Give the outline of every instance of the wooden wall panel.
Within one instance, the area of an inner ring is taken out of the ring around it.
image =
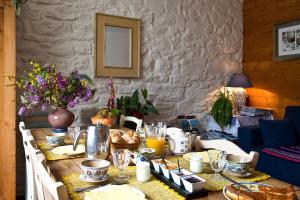
[[[244,0],[243,9],[243,29],[244,40],[243,47],[243,72],[248,75],[248,76],[254,86],[255,87],[247,89],[249,97],[249,105],[252,106],[263,108],[273,109],[276,118],[281,118],[284,113],[284,108],[289,105],[300,105],[300,59],[285,61],[278,61],[274,62],[272,58],[273,52],[273,25],[279,23],[300,19],[300,0]]]
[[[1,30],[0,35],[0,68],[1,66],[0,75],[0,105],[0,139],[1,143],[0,148],[0,167],[1,165],[0,176],[0,196],[5,200],[11,200],[16,199],[16,181],[15,154],[16,150],[15,146],[16,140],[15,141],[16,131],[16,104],[15,97],[16,99],[14,82],[6,78],[8,76],[15,76],[16,72],[16,43],[15,10],[10,1],[0,1],[0,12],[2,12],[0,23]]]

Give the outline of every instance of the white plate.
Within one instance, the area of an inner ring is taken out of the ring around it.
[[[121,187],[125,187],[129,186],[127,187],[134,192],[140,199],[145,199],[145,194],[141,191],[134,187],[128,185],[108,185],[98,188],[94,189],[88,192],[109,192],[111,194],[115,192],[113,191],[118,191],[116,190]],[[86,194],[84,200],[90,200],[87,197],[87,196]],[[123,200],[124,198],[124,194],[122,198]],[[127,197],[126,200],[128,197],[127,195]]]
[[[100,183],[106,181],[107,181],[109,176],[108,175],[104,175],[106,176],[102,179],[96,180],[87,178],[87,177],[82,174],[80,174],[80,180],[91,183]]]
[[[85,153],[85,146],[81,144],[80,145],[79,144],[74,152],[73,149],[73,145],[60,146],[52,149],[52,151],[54,154],[63,155],[76,155]]]
[[[250,189],[255,192],[258,192],[258,186],[269,186],[266,184],[259,183],[253,182],[242,182],[244,183],[239,183],[243,185],[244,185]],[[223,189],[223,193],[224,197],[228,200],[233,200],[231,199],[226,195],[227,187],[226,185]]]

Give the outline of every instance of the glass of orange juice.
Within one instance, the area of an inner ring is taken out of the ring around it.
[[[166,132],[167,124],[164,122],[146,122],[148,123],[144,123],[144,128],[146,139],[146,144],[148,148],[152,148],[155,149],[155,154],[156,156],[160,156],[163,155],[164,151],[164,147],[165,141]]]

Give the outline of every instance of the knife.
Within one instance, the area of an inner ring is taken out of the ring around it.
[[[80,193],[78,192],[88,191],[102,186],[100,185],[92,185],[94,186],[90,186],[81,188],[77,188],[73,189],[73,192]]]
[[[224,178],[241,187],[245,189],[249,192],[251,192],[253,191],[249,189],[249,188],[242,184],[226,176],[221,172],[219,174]]]

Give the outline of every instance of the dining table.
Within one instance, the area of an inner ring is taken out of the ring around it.
[[[56,160],[47,160],[46,162],[51,174],[56,181],[62,181],[63,183],[64,177],[65,177],[75,173],[81,173],[80,164],[82,161],[86,159],[87,158],[81,157],[75,157],[71,158]],[[38,147],[42,144],[45,144],[46,141],[45,136],[52,131],[48,128],[38,128],[36,129],[31,129],[31,132]],[[208,195],[198,199],[205,200],[219,200],[226,199],[224,196],[222,191],[218,191],[216,192],[208,192]],[[269,184],[274,186],[283,187],[291,185],[287,183],[276,179],[271,177],[266,180],[261,181],[261,183]],[[298,198],[300,198],[300,192],[298,187],[295,187]],[[72,199],[71,195],[69,195],[69,199]],[[151,199],[151,196],[148,197]]]

